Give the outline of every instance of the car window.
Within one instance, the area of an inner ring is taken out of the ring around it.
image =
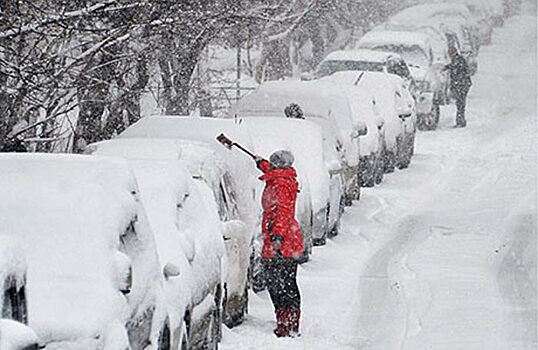
[[[329,76],[336,72],[341,71],[371,71],[382,72],[385,65],[381,62],[362,61],[344,60],[329,60],[321,63],[316,74],[320,77]]]
[[[6,318],[15,320],[23,323],[27,323],[27,316],[26,299],[25,290],[24,286],[20,286],[20,288],[18,288],[15,276],[8,276],[4,282],[3,300],[2,309],[2,318]]]
[[[223,174],[223,175],[219,184],[219,215],[222,221],[227,221],[239,218],[239,213],[237,201],[237,194],[236,196],[233,180],[230,174],[227,172]]]

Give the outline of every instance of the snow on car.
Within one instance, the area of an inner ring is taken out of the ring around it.
[[[365,49],[359,49],[357,50],[340,50],[329,53],[318,66],[315,74],[319,78],[330,75],[338,71],[362,71],[385,72],[396,74],[405,80],[412,81],[410,70],[404,60],[397,54],[389,52],[385,52]]]
[[[22,323],[11,319],[4,319],[0,318],[0,350],[35,350],[39,349],[38,338],[34,331],[29,327]]]
[[[360,137],[360,153],[359,174],[361,186],[368,187],[372,187],[375,183],[379,184],[382,180],[384,172],[383,157],[384,153],[385,135],[385,121],[376,106],[376,101],[374,92],[364,88],[359,84],[362,77],[362,71],[340,71],[321,79],[345,86],[348,94],[353,117],[358,121],[362,121],[366,124],[368,131],[366,135]]]
[[[132,125],[120,135],[120,138],[161,138],[190,140],[204,142],[210,146],[220,158],[224,160],[223,165],[233,178],[235,183],[239,185],[234,188],[240,218],[247,224],[249,232],[254,232],[259,226],[261,211],[261,206],[254,203],[252,192],[258,184],[257,177],[257,171],[252,160],[245,154],[237,151],[231,152],[216,141],[217,136],[222,133],[243,145],[248,149],[252,147],[250,136],[243,126],[229,120],[212,118],[177,116],[151,116],[140,119],[137,123]]]
[[[149,228],[145,213],[138,199],[138,188],[130,170],[124,162],[87,156],[36,154],[5,154],[0,156],[1,172],[0,191],[3,195],[0,204],[0,225],[2,232],[18,239],[28,263],[28,317],[30,326],[35,330],[43,344],[56,348],[70,349],[74,347],[105,349],[141,349],[151,342],[155,344],[162,324],[157,323],[159,310],[159,274],[152,232]]]
[[[410,7],[402,11],[391,17],[388,21],[392,27],[399,25],[408,27],[410,22],[416,25],[422,25],[426,23],[439,29],[447,36],[449,46],[457,48],[467,59],[473,73],[476,72],[478,64],[476,58],[479,46],[478,27],[475,19],[466,5],[459,3],[439,3],[435,4],[423,4]]]
[[[179,158],[188,169],[192,176],[199,177],[209,185],[217,205],[217,212],[222,223],[226,249],[228,258],[226,266],[222,297],[224,312],[223,318],[226,324],[230,327],[242,322],[247,310],[247,279],[252,239],[254,235],[256,215],[259,211],[259,206],[255,204],[253,194],[255,177],[247,175],[254,172],[254,165],[245,158],[231,153],[218,144],[213,131],[209,131],[211,127],[208,123],[196,118],[197,121],[179,117],[148,117],[142,119],[119,135],[120,139],[154,140],[161,139],[175,140],[173,147],[178,150]],[[233,130],[234,124],[221,121],[223,126]],[[193,140],[197,138],[204,139],[210,135],[210,143]]]
[[[417,121],[419,129],[435,129],[437,125],[436,121],[439,119],[440,110],[439,106],[441,102],[443,94],[443,87],[441,75],[441,65],[434,65],[433,56],[433,49],[428,35],[420,32],[392,31],[376,31],[368,33],[361,38],[358,43],[358,47],[388,52],[392,52],[397,53],[403,57],[410,67],[412,76],[417,84],[420,94],[416,97]]]
[[[382,119],[383,153],[382,159],[384,172],[393,172],[395,167],[404,168],[409,164],[413,151],[415,132],[415,122],[416,118],[414,101],[404,81],[396,75],[378,72],[364,72],[342,71],[325,78],[337,83],[350,86],[357,86],[357,99],[364,107],[372,110],[371,116],[367,119],[369,124],[380,125],[378,117]],[[370,138],[367,146],[371,153],[375,153],[376,138]],[[373,169],[367,172],[371,174],[376,173]],[[366,107],[370,102],[371,108]]]
[[[164,345],[176,349],[178,344],[213,344],[219,340],[215,335],[221,321],[219,317],[220,294],[222,275],[221,267],[224,249],[217,207],[210,189],[201,179],[194,179],[181,160],[181,150],[176,141],[161,139],[122,139],[118,138],[89,145],[86,152],[96,155],[121,157],[127,159],[136,176],[140,191],[140,196],[147,213],[149,223],[154,233],[159,260],[165,279],[164,285],[169,341]]]
[[[338,164],[332,161],[328,166],[329,170],[334,173],[340,172],[344,175],[346,186],[346,205],[351,205],[351,199],[358,199],[360,192],[360,187],[358,181],[358,164],[360,155],[358,138],[365,126],[353,124],[348,98],[340,91],[341,87],[337,85],[315,81],[310,82],[294,81],[272,81],[263,83],[254,91],[242,98],[229,112],[229,118],[247,116],[251,117],[262,116],[276,116],[284,118],[284,108],[291,103],[296,103],[303,109],[306,119],[312,121],[321,126],[323,133],[324,147],[338,150],[340,159]]]

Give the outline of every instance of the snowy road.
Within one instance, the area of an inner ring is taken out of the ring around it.
[[[434,132],[420,133],[417,137],[416,154],[409,169],[386,176],[381,186],[364,190],[361,200],[345,212],[341,234],[324,246],[315,249],[313,260],[299,268],[299,283],[303,296],[302,337],[295,339],[276,339],[272,334],[275,320],[267,293],[251,294],[249,317],[243,325],[224,332],[222,349],[533,349],[537,348],[536,319],[536,138],[536,17],[528,15],[509,19],[503,28],[496,29],[491,46],[481,48],[479,67],[469,99],[467,129],[453,129],[455,111],[452,105],[443,109],[440,129]]]

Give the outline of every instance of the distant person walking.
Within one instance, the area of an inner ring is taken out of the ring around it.
[[[262,260],[264,266],[267,286],[275,311],[277,326],[273,333],[278,337],[286,337],[298,335],[299,328],[301,296],[296,280],[297,274],[298,258],[303,254],[303,241],[301,232],[295,217],[295,207],[298,190],[297,174],[292,166],[294,158],[290,151],[280,150],[273,153],[268,161],[259,156],[255,157],[257,167],[264,173],[260,178],[266,185],[262,197],[263,218],[262,223],[263,244],[262,253]]]
[[[459,54],[456,48],[452,47],[449,50],[449,54],[451,58],[451,63],[445,66],[443,70],[448,70],[450,75],[450,86],[451,92],[456,101],[457,112],[456,117],[456,127],[465,127],[466,125],[465,111],[467,94],[472,84],[471,77],[468,65],[464,57]]]

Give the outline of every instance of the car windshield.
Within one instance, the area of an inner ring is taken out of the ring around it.
[[[412,65],[416,65],[424,68],[429,66],[429,61],[428,56],[420,46],[416,45],[410,45],[412,46],[404,45],[380,45],[373,48],[373,49],[386,52],[390,52],[399,54],[408,64]]]
[[[331,60],[322,62],[318,68],[317,73],[319,77],[329,76],[336,72],[341,71],[375,71],[379,72],[383,71],[384,63],[380,62],[361,61],[343,60]]]

